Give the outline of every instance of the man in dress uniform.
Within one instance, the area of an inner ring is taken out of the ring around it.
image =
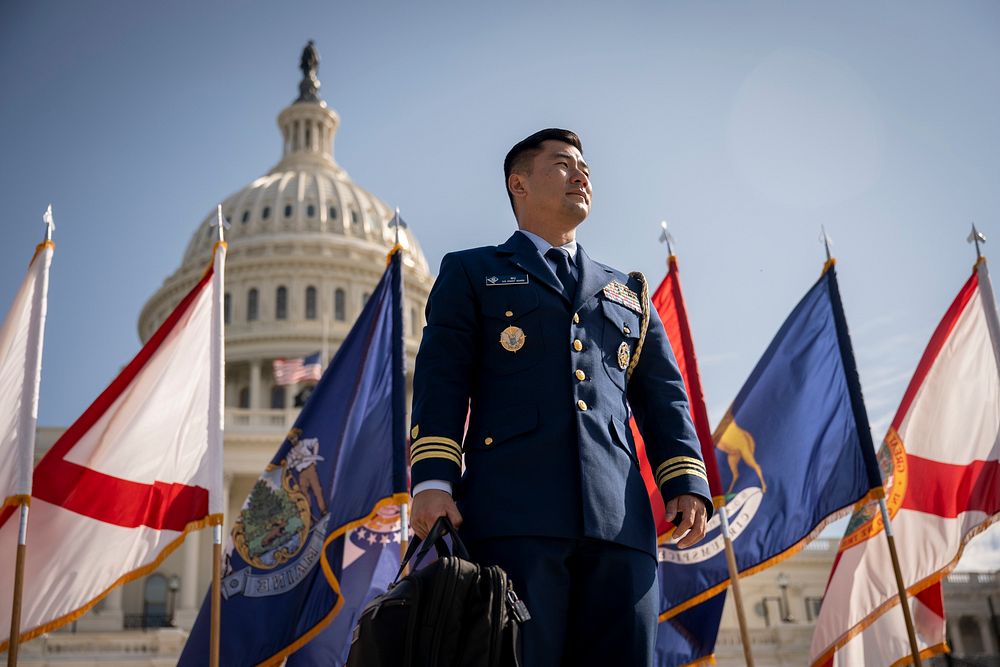
[[[658,607],[655,527],[628,420],[635,416],[669,516],[674,517],[681,548],[700,541],[711,509],[710,494],[681,376],[641,274],[625,274],[592,260],[576,240],[576,229],[590,212],[592,189],[579,138],[568,130],[546,129],[518,142],[507,155],[503,172],[519,229],[504,244],[446,254],[426,306],[427,323],[416,360],[411,434],[412,526],[423,538],[439,516],[447,515],[457,527],[477,563],[501,565],[533,615],[522,627],[524,665],[528,667],[652,665]]]

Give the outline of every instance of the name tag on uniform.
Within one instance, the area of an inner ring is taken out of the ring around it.
[[[527,274],[520,275],[494,275],[486,277],[486,286],[500,286],[525,285],[529,283],[529,278]]]

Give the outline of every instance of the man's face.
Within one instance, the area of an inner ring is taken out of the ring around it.
[[[543,142],[541,151],[534,157],[530,174],[522,174],[526,195],[520,204],[534,211],[553,216],[571,218],[577,225],[586,218],[590,211],[592,192],[588,167],[580,151],[572,145],[559,141],[550,140]]]

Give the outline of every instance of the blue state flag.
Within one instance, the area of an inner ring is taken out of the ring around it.
[[[661,621],[674,621],[661,644],[668,645],[674,630],[687,642],[673,642],[674,646],[702,642],[697,635],[698,614],[720,615],[729,577],[719,516],[727,515],[738,570],[743,577],[756,573],[799,551],[829,523],[872,494],[881,482],[832,259],[819,279],[790,314],[745,383],[714,434],[717,460],[725,496],[725,512],[716,512],[709,524],[704,541],[682,551],[667,543],[660,546]],[[715,597],[714,604],[699,606]]]
[[[654,664],[658,667],[676,667],[681,665],[690,666],[715,663],[714,652],[726,598],[724,591],[659,623],[655,647],[655,659]],[[664,576],[664,571],[661,567],[660,576]]]
[[[343,664],[348,652],[353,625],[365,603],[387,587],[400,563],[399,504],[408,501],[407,482],[400,252],[394,252],[377,287],[266,470],[261,474],[237,516],[223,557],[220,650],[221,665],[251,665],[267,661],[276,664],[289,655],[289,664]],[[207,595],[178,664],[188,666],[209,663],[210,601]]]

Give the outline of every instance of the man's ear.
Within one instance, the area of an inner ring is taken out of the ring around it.
[[[508,189],[514,198],[524,197],[527,193],[526,184],[526,180],[522,174],[513,171],[508,178]]]

